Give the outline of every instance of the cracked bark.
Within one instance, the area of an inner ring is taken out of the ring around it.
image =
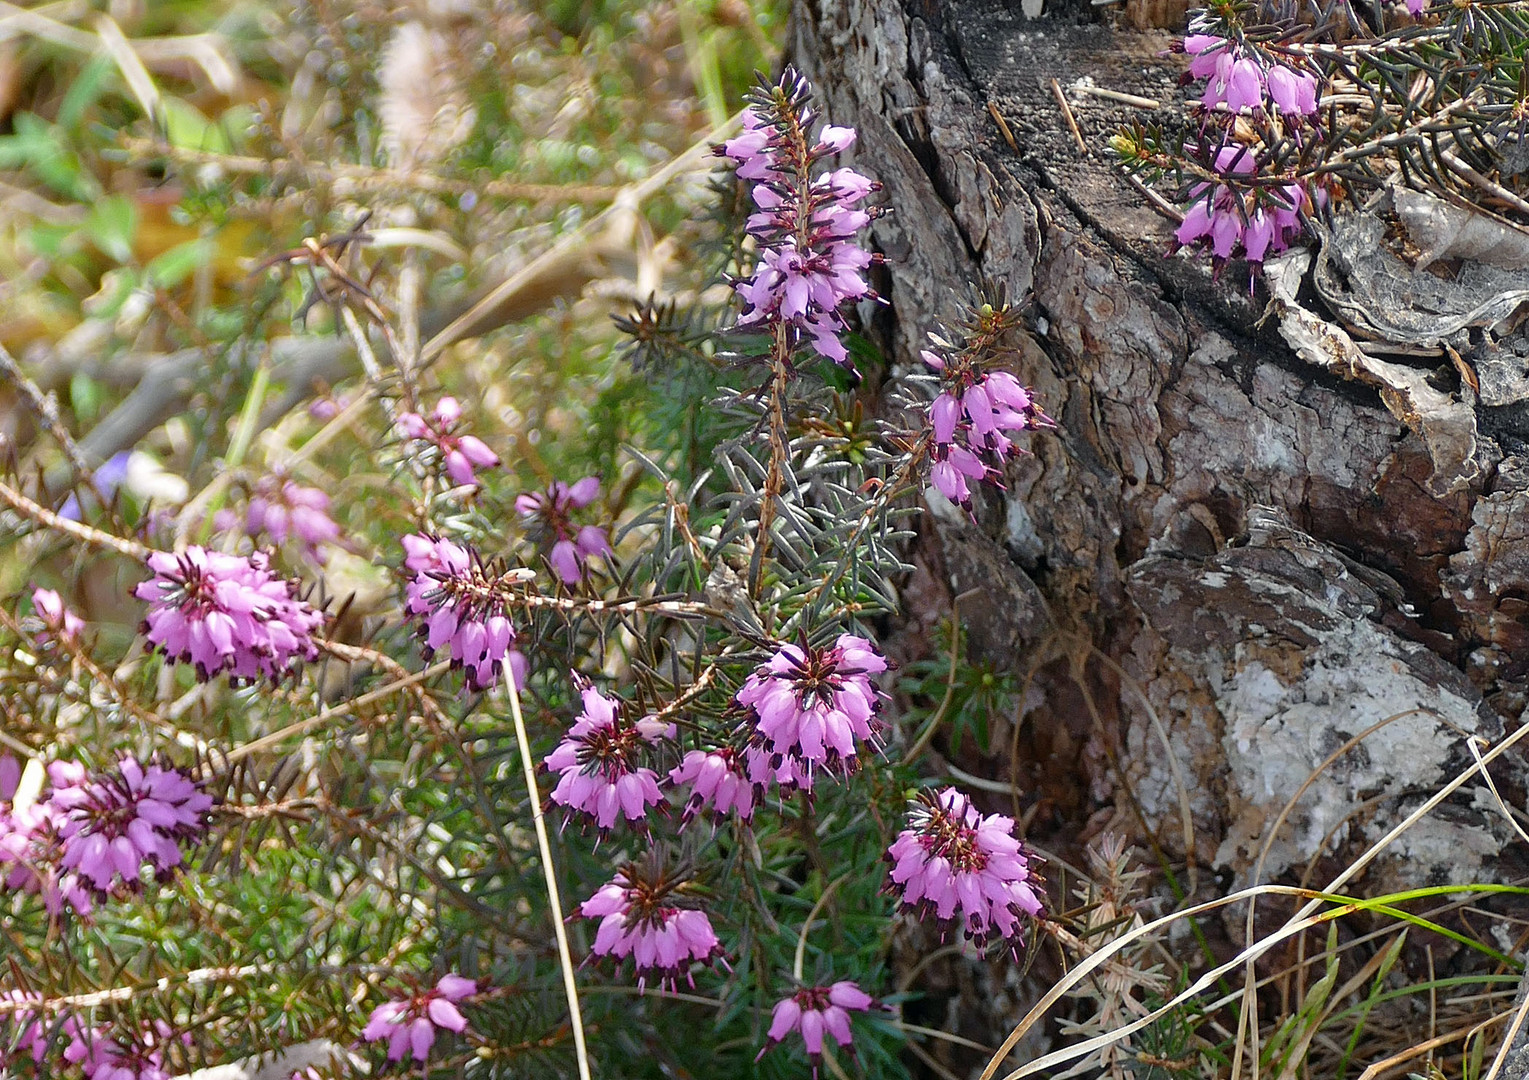
[[[914,363],[926,331],[974,296],[973,282],[1003,280],[1011,297],[1033,295],[1037,334],[1014,341],[1013,369],[1061,423],[1009,471],[1006,494],[990,494],[974,525],[937,507],[919,558],[959,602],[973,651],[1031,678],[1011,756],[964,757],[962,768],[1016,784],[1033,835],[1066,850],[1107,828],[1127,831],[1211,879],[1247,881],[1266,842],[1265,881],[1359,851],[1470,761],[1463,739],[1497,736],[1523,712],[1529,664],[1529,410],[1464,409],[1475,443],[1452,488],[1439,482],[1428,442],[1393,415],[1377,390],[1299,356],[1282,339],[1239,263],[1214,281],[1204,260],[1164,258],[1171,228],[1103,159],[1078,153],[1048,86],[1080,80],[1165,101],[1176,99],[1181,59],[1163,55],[1169,36],[1023,18],[1017,6],[957,0],[798,0],[787,54],[817,85],[832,122],[859,127],[855,166],[881,180],[893,214],[875,223],[872,242],[889,260],[878,286],[891,304],[866,314],[896,373]],[[1467,787],[1372,870],[1364,888],[1503,876],[1507,825]],[[1092,147],[1142,114],[1106,100],[1072,96],[1077,122]],[[1313,770],[1349,739],[1396,716],[1335,761],[1299,799],[1277,836],[1267,831]],[[1186,779],[1194,829],[1186,842],[1169,752]],[[1011,990],[994,974],[980,999],[1000,1015]],[[1457,387],[1441,395],[1456,412],[1476,404]],[[1016,141],[1012,149],[988,108],[996,108]]]

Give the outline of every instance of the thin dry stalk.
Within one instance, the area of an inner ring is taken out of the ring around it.
[[[513,675],[508,674],[505,680],[521,759],[549,902],[574,1038],[577,1061],[581,1080],[590,1080],[591,1076],[573,963],[564,925],[564,914],[556,879],[556,873],[536,779],[536,767],[531,755],[530,742],[523,719],[519,695]]]

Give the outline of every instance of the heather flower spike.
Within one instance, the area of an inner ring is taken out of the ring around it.
[[[437,1029],[458,1033],[466,1029],[468,1022],[456,1005],[479,992],[476,981],[454,974],[447,974],[440,979],[432,989],[419,991],[407,997],[385,1003],[373,1010],[361,1036],[366,1041],[388,1040],[387,1057],[389,1061],[398,1061],[410,1056],[417,1062],[425,1062],[437,1037]]]
[[[591,475],[571,485],[556,481],[544,492],[525,493],[517,497],[515,505],[528,528],[547,553],[548,561],[561,580],[570,587],[586,576],[588,559],[609,554],[610,544],[605,530],[593,525],[576,526],[572,520],[572,513],[591,504],[599,497],[601,485],[598,478]]]
[[[449,650],[453,667],[464,670],[469,688],[480,691],[497,683],[508,666],[518,687],[523,684],[527,667],[524,656],[512,648],[517,636],[508,614],[516,585],[525,578],[526,572],[517,570],[501,572],[482,561],[473,549],[439,537],[411,534],[401,538],[406,554],[404,565],[414,576],[406,587],[406,612],[421,619],[419,631],[427,658],[444,648]]]
[[[869,640],[845,633],[832,646],[821,648],[791,644],[782,645],[772,658],[750,675],[735,699],[751,710],[750,745],[745,754],[751,781],[762,786],[773,780],[783,787],[799,787],[810,792],[816,768],[849,773],[857,766],[859,742],[874,742],[878,730],[875,718],[882,696],[869,679],[887,670],[887,663]]]
[[[940,391],[929,407],[928,420],[932,436],[930,481],[945,498],[969,510],[971,499],[970,481],[1001,484],[1005,462],[1026,452],[1010,437],[1024,431],[1056,426],[1041,409],[1030,392],[1008,371],[985,371],[979,361],[985,349],[973,348],[941,354],[926,349],[921,355],[926,364],[940,376]]]
[[[309,554],[316,557],[320,556],[320,545],[334,542],[340,537],[340,528],[329,516],[330,498],[317,488],[303,486],[279,477],[266,477],[261,480],[251,497],[246,511],[245,529],[252,538],[257,538],[264,532],[276,546],[283,545],[291,535],[302,543]]]
[[[452,483],[461,486],[476,486],[476,469],[493,467],[500,464],[500,458],[477,436],[459,434],[457,430],[462,413],[461,405],[454,397],[446,396],[440,399],[428,417],[412,411],[398,413],[395,423],[401,434],[407,438],[432,443],[439,452],[446,472]]]
[[[293,583],[271,574],[268,556],[260,552],[247,556],[236,556],[193,546],[178,554],[154,552],[146,562],[154,577],[137,585],[133,595],[152,604],[141,629],[150,642],[174,661],[194,663],[199,678],[206,682],[225,670],[234,678],[251,680],[262,675],[276,681],[288,674],[299,659],[315,659],[319,652],[310,635],[322,625],[323,615],[295,595]]]
[[[761,88],[744,118],[744,134],[723,144],[717,152],[735,163],[738,179],[751,182],[750,194],[757,211],[749,217],[745,229],[757,241],[759,254],[752,277],[735,282],[734,289],[746,305],[739,327],[786,328],[792,336],[792,344],[809,343],[817,353],[843,366],[851,366],[841,335],[847,327],[839,310],[846,303],[877,298],[863,274],[878,258],[858,245],[854,237],[885,209],[860,205],[879,185],[850,168],[829,169],[825,163],[854,144],[855,129],[825,125],[812,137],[819,116],[809,103],[810,84],[789,67],[778,83]]]
[[[592,816],[602,833],[608,832],[623,817],[636,828],[646,829],[649,809],[664,802],[655,771],[639,764],[647,745],[667,733],[624,716],[620,701],[606,697],[587,684],[582,689],[583,710],[563,740],[545,760],[546,769],[562,774],[550,797],[552,802]]]
[[[151,764],[146,767],[131,757],[122,757],[116,768],[95,776],[81,776],[68,766],[58,762],[49,767],[55,790],[49,801],[58,816],[57,830],[62,854],[60,865],[77,873],[101,894],[141,888],[143,866],[148,865],[163,873],[182,864],[181,842],[196,838],[205,829],[205,816],[214,801],[180,772]]]
[[[878,1004],[853,981],[841,980],[829,986],[803,988],[778,1002],[773,1010],[767,1043],[755,1058],[757,1062],[772,1047],[778,1044],[793,1032],[798,1033],[812,1062],[814,1078],[821,1062],[825,1036],[853,1056],[853,1036],[850,1024],[850,1012],[867,1011]]]
[[[921,793],[910,808],[908,823],[886,853],[893,866],[889,877],[904,906],[924,916],[932,914],[943,923],[960,925],[963,933],[981,948],[994,941],[1005,941],[1014,949],[1022,943],[1026,917],[1037,917],[1042,911],[1041,880],[1030,866],[1032,857],[1013,835],[1014,819],[1001,815],[980,815],[967,796],[953,788],[946,788],[936,794]]]
[[[639,988],[645,988],[648,977],[656,977],[663,986],[673,987],[681,976],[692,986],[691,969],[695,963],[708,963],[721,958],[723,951],[707,916],[690,898],[680,895],[686,880],[682,876],[670,875],[657,857],[623,867],[614,878],[579,906],[580,916],[601,919],[591,956],[612,956],[619,962],[632,958]]]
[[[1193,25],[1183,42],[1183,51],[1191,57],[1189,73],[1191,78],[1209,80],[1200,101],[1207,110],[1223,107],[1233,114],[1247,110],[1275,108],[1285,115],[1308,116],[1317,113],[1317,81],[1311,73],[1261,55],[1243,45],[1214,33],[1204,32],[1205,27]]]
[[[1238,144],[1220,146],[1214,158],[1214,169],[1231,182],[1219,184],[1199,183],[1190,188],[1193,201],[1186,210],[1184,220],[1175,232],[1176,247],[1208,246],[1218,264],[1238,255],[1258,264],[1269,253],[1283,251],[1303,232],[1302,214],[1314,206],[1314,199],[1299,182],[1271,185],[1255,184],[1260,167],[1252,150]],[[1323,191],[1316,189],[1315,202],[1323,201]]]
[[[755,784],[750,780],[744,758],[730,747],[723,746],[708,751],[694,750],[687,752],[681,763],[669,773],[669,781],[675,785],[691,784],[691,793],[682,812],[681,825],[687,824],[709,804],[718,819],[732,813],[746,823],[752,816],[755,804]]]

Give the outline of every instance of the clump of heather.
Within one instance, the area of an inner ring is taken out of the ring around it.
[[[52,772],[56,780],[50,802],[59,816],[58,835],[62,851],[61,866],[76,872],[102,894],[141,887],[144,865],[164,873],[182,864],[181,844],[200,836],[213,800],[180,772],[152,764],[145,766],[132,757],[123,757],[115,768],[93,775],[81,775],[56,763]]]
[[[588,559],[609,555],[610,543],[605,529],[592,525],[577,525],[571,520],[574,512],[590,505],[600,497],[601,484],[597,477],[589,476],[571,484],[556,480],[543,492],[524,493],[517,497],[515,506],[531,536],[545,552],[552,569],[566,585],[575,585],[586,576]]]
[[[508,613],[514,598],[513,588],[524,576],[516,571],[499,571],[482,561],[473,549],[439,537],[411,534],[402,538],[405,555],[404,567],[414,575],[406,587],[406,612],[420,619],[419,631],[427,658],[445,648],[450,654],[452,666],[465,672],[469,687],[477,691],[497,684],[507,667],[517,682],[524,680],[525,658],[513,648],[517,635]]]
[[[218,1066],[287,1038],[284,1075],[306,1080],[349,1068],[305,1063],[366,1044],[395,1071],[495,1070],[525,1054],[572,1055],[589,1075],[622,1075],[627,1046],[664,1054],[659,1071],[692,1071],[708,1048],[653,1038],[656,1021],[632,995],[602,995],[597,1025],[579,1021],[597,979],[676,989],[682,982],[720,1000],[716,1057],[753,1055],[770,1011],[764,1050],[796,1037],[812,1060],[882,1035],[852,1017],[872,1009],[897,907],[884,886],[883,851],[904,906],[978,939],[1015,943],[1039,908],[1039,882],[1008,818],[980,815],[953,790],[919,803],[901,835],[883,804],[908,781],[882,758],[883,740],[902,741],[877,628],[891,618],[925,481],[969,507],[972,483],[998,483],[1033,431],[1052,424],[1030,391],[994,360],[1019,315],[984,307],[973,341],[924,354],[932,373],[887,371],[887,399],[905,403],[937,381],[932,403],[875,416],[870,397],[813,357],[849,366],[849,305],[877,299],[867,279],[875,181],[841,162],[857,135],[820,115],[803,78],[793,72],[754,95],[741,135],[719,148],[752,206],[742,237],[709,256],[735,314],[640,318],[654,379],[667,379],[665,349],[678,343],[684,376],[665,383],[688,420],[650,417],[627,431],[656,445],[593,448],[599,475],[570,471],[505,504],[492,495],[452,500],[502,464],[539,475],[582,454],[553,444],[537,459],[507,463],[464,428],[456,399],[417,404],[425,352],[367,365],[342,425],[289,424],[306,476],[345,476],[377,455],[342,442],[369,427],[410,459],[388,479],[402,494],[390,503],[374,475],[319,490],[278,474],[257,482],[243,511],[216,508],[204,465],[184,466],[197,495],[140,529],[135,506],[95,506],[71,527],[7,488],[5,503],[39,529],[145,563],[143,635],[165,664],[112,639],[106,603],[97,642],[50,592],[34,594],[36,618],[0,620],[0,635],[43,632],[69,645],[71,664],[38,662],[17,753],[94,744],[109,767],[0,758],[0,876],[7,915],[31,916],[13,986],[0,985],[0,1043],[28,1075],[151,1080],[182,1071],[172,1039],[196,1032],[195,1064]],[[359,229],[301,247],[361,353],[409,340],[366,275],[348,277]],[[206,536],[209,511],[230,547],[255,540],[329,556],[322,587],[336,597],[332,625],[264,551],[239,556],[209,545],[149,553],[143,535]],[[450,973],[422,986],[402,974],[419,966],[491,972],[498,988]],[[111,976],[79,979],[41,953],[54,945]],[[231,824],[197,875],[188,855],[210,824]],[[211,443],[262,418],[252,406],[205,426]],[[198,760],[196,773],[174,770],[150,749],[171,742]],[[230,933],[225,916],[256,897],[261,923]],[[806,958],[845,977],[803,984]],[[356,1005],[397,978],[406,984],[366,1011]],[[1290,87],[1271,69],[1263,83],[1277,103]],[[206,460],[238,463],[263,441]],[[186,941],[160,931],[184,912]],[[339,415],[333,398],[312,410],[320,421]],[[616,558],[610,530],[619,514],[624,551]],[[757,355],[723,353],[723,334]]]
[[[298,660],[317,658],[318,650],[311,636],[323,623],[322,614],[297,596],[293,583],[272,573],[268,556],[260,551],[248,556],[237,556],[193,546],[180,553],[154,552],[146,561],[154,576],[136,587],[133,595],[151,604],[141,630],[151,643],[173,661],[194,664],[199,680],[208,681],[225,671],[235,679],[250,680],[262,675],[276,682],[291,673]]]
[[[885,209],[860,205],[880,186],[849,167],[829,168],[831,161],[855,144],[854,129],[823,124],[810,102],[810,86],[790,68],[779,82],[758,90],[744,118],[744,134],[724,143],[719,152],[735,164],[737,178],[750,183],[750,197],[758,210],[748,218],[747,231],[758,243],[758,258],[752,275],[733,286],[746,306],[738,321],[739,327],[781,328],[796,343],[808,342],[819,355],[849,367],[848,352],[840,337],[847,327],[840,310],[845,304],[876,297],[863,274],[878,258],[857,244],[855,236]]]
[[[446,974],[432,988],[416,990],[405,997],[387,1002],[374,1008],[360,1036],[367,1042],[387,1040],[386,1054],[389,1061],[399,1061],[411,1056],[418,1062],[426,1061],[437,1038],[438,1029],[460,1034],[468,1027],[468,1021],[456,1005],[480,992],[477,981],[455,974]]]
[[[665,734],[662,728],[625,716],[620,702],[606,697],[591,685],[582,689],[583,712],[545,763],[547,770],[561,774],[550,798],[554,803],[588,814],[603,833],[609,831],[622,816],[633,826],[645,830],[650,809],[665,802],[655,770],[641,764],[651,743]]]
[[[591,954],[633,961],[640,989],[653,976],[663,985],[673,987],[681,976],[693,986],[691,971],[695,964],[705,964],[721,958],[724,952],[708,917],[696,900],[685,892],[686,877],[670,873],[657,857],[624,866],[615,877],[579,906],[580,916],[601,919]]]
[[[749,735],[757,764],[767,760],[773,778],[783,786],[798,786],[810,792],[816,769],[847,774],[857,768],[860,743],[874,743],[877,737],[876,714],[882,698],[870,678],[887,670],[886,661],[868,639],[841,633],[832,646],[817,648],[807,645],[784,644],[746,680],[735,700],[752,711]]]
[[[463,409],[455,397],[443,396],[428,416],[412,411],[400,412],[396,419],[397,429],[404,437],[427,445],[437,454],[449,479],[458,486],[477,486],[476,470],[500,465],[500,458],[478,437],[458,432]]]
[[[1030,865],[1032,858],[1013,834],[1014,819],[1001,815],[983,815],[972,806],[969,797],[952,787],[934,794],[920,793],[909,812],[908,824],[886,853],[892,864],[890,880],[904,907],[924,916],[932,916],[943,923],[960,926],[963,933],[980,947],[1001,940],[1016,948],[1022,941],[1027,919],[1041,914],[1040,880]]]
[[[868,1011],[876,1004],[875,999],[865,992],[853,981],[843,979],[828,986],[806,987],[779,1001],[773,1009],[766,1047],[761,1049],[756,1059],[762,1058],[765,1052],[793,1033],[799,1034],[812,1063],[814,1078],[822,1059],[825,1036],[853,1056],[853,1034],[850,1023],[850,1013]]]

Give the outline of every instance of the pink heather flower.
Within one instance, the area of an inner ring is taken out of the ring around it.
[[[454,974],[447,974],[441,978],[433,989],[417,992],[409,997],[384,1003],[373,1010],[361,1036],[364,1041],[388,1040],[387,1058],[390,1062],[400,1060],[411,1054],[416,1061],[425,1062],[437,1036],[437,1028],[460,1034],[467,1026],[467,1021],[455,1004],[475,995],[479,991],[476,981]]]
[[[63,639],[76,639],[84,628],[84,621],[65,606],[58,592],[49,589],[35,588],[32,595],[33,609],[48,629],[38,635],[39,640],[46,641],[56,634]]]
[[[205,827],[205,816],[213,800],[180,772],[155,765],[143,766],[133,757],[122,757],[115,769],[70,785],[57,782],[70,776],[66,770],[49,769],[57,778],[50,802],[60,816],[58,831],[62,852],[61,865],[78,873],[102,894],[140,887],[142,868],[146,862],[162,872],[182,864],[180,841],[197,837]]]
[[[903,905],[924,915],[931,913],[942,922],[960,922],[964,934],[982,948],[991,940],[1004,940],[1016,948],[1023,938],[1023,916],[1038,916],[1041,911],[1040,882],[1021,843],[1013,837],[1014,819],[1001,815],[980,815],[967,796],[952,787],[933,795],[922,793],[910,808],[908,828],[901,832],[886,854],[893,865],[889,879],[900,890]]]
[[[408,438],[432,443],[441,454],[446,473],[453,483],[460,486],[476,486],[475,469],[499,466],[500,458],[477,436],[456,434],[456,427],[462,415],[461,406],[453,396],[441,397],[429,418],[412,411],[399,413],[395,422],[400,433]]]
[[[147,638],[173,661],[194,663],[199,678],[206,682],[225,670],[236,679],[252,679],[262,674],[276,682],[290,672],[298,659],[314,659],[319,652],[310,635],[324,622],[322,614],[294,594],[294,583],[271,574],[268,555],[260,551],[248,556],[236,556],[193,546],[178,554],[154,552],[146,563],[155,576],[137,586],[133,595],[152,604],[141,629]]]
[[[526,572],[513,570],[502,573],[482,561],[474,550],[438,537],[410,534],[401,538],[406,554],[404,565],[414,576],[406,587],[406,612],[422,619],[418,629],[427,659],[443,648],[449,649],[453,668],[464,669],[469,687],[479,691],[497,683],[507,665],[518,688],[524,683],[527,666],[524,656],[512,648],[517,636],[507,613],[515,585]]]
[[[750,738],[753,747],[769,757],[765,761],[756,755],[749,763],[751,775],[762,765],[783,785],[788,781],[810,792],[815,767],[852,771],[857,765],[857,740],[873,741],[876,736],[875,714],[882,698],[869,678],[886,670],[887,663],[869,640],[842,633],[833,646],[822,649],[783,644],[772,658],[748,677],[735,699],[754,713]]]
[[[1192,58],[1190,64],[1190,75],[1194,78],[1208,78],[1215,74],[1217,64],[1222,53],[1232,49],[1232,43],[1227,39],[1216,34],[1193,33],[1186,36],[1183,42],[1183,51]]]
[[[1406,0],[1406,6],[1408,11],[1414,18],[1420,17],[1427,5],[1427,0]]]
[[[39,894],[49,914],[59,916],[67,906],[80,918],[88,918],[92,910],[91,896],[75,872],[61,868],[63,854],[59,836],[64,816],[53,799],[61,792],[84,782],[85,772],[81,765],[55,762],[47,768],[54,785],[53,796],[43,797],[43,792],[21,804],[15,801],[23,772],[14,758],[0,755],[0,887]]]
[[[814,1078],[821,1060],[825,1035],[853,1055],[850,1012],[868,1010],[877,1003],[853,981],[843,980],[829,986],[804,988],[778,1002],[774,1008],[765,1046],[756,1057],[756,1061],[793,1032],[799,1033],[813,1064]]]
[[[637,765],[646,745],[665,734],[623,717],[620,702],[603,696],[592,686],[582,687],[583,710],[563,740],[546,759],[545,767],[562,775],[550,796],[552,802],[592,816],[602,833],[611,829],[622,815],[634,826],[645,830],[649,808],[664,802],[654,770]]]
[[[33,1009],[20,1009],[8,1014],[0,1013],[0,1069],[5,1069],[10,1059],[7,1055],[13,1050],[18,1053],[24,1051],[40,1064],[46,1055],[48,1044],[48,1024]],[[43,999],[41,994],[14,989],[0,990],[0,1002],[19,1004],[26,1003],[40,1003]]]
[[[854,236],[883,211],[879,208],[863,209],[858,206],[878,185],[848,167],[811,175],[815,166],[849,148],[857,137],[853,129],[825,124],[811,143],[804,135],[816,125],[816,115],[805,103],[809,86],[789,68],[778,87],[787,93],[784,105],[776,93],[761,96],[745,116],[745,133],[723,144],[718,153],[734,161],[739,179],[752,181],[751,197],[758,210],[747,219],[746,228],[759,244],[759,258],[751,278],[736,281],[734,288],[746,304],[738,326],[786,324],[822,356],[849,367],[848,352],[839,337],[847,327],[838,309],[846,303],[876,298],[863,273],[877,258],[854,242]]]
[[[570,587],[580,581],[587,571],[587,559],[608,555],[611,550],[606,530],[595,526],[575,526],[571,519],[572,512],[588,506],[599,497],[601,484],[598,478],[591,476],[569,485],[561,481],[553,482],[545,492],[531,492],[518,496],[515,503],[516,509],[541,546],[548,549],[548,561],[561,580]]]
[[[656,976],[661,984],[673,987],[681,975],[693,986],[690,970],[694,963],[710,963],[724,953],[706,914],[675,894],[683,884],[683,879],[669,876],[655,859],[642,865],[629,864],[578,908],[583,917],[601,919],[591,955],[615,957],[620,962],[632,957],[639,987],[644,989],[648,976]]]
[[[691,784],[691,793],[682,812],[681,825],[687,824],[709,803],[714,814],[720,818],[732,813],[745,822],[750,820],[755,806],[755,785],[747,774],[739,754],[731,748],[723,746],[709,751],[695,750],[687,752],[681,763],[668,774],[673,785]]]
[[[1317,112],[1317,81],[1309,72],[1294,70],[1282,64],[1272,63],[1267,73],[1267,86],[1270,99],[1284,114],[1307,116]]]
[[[941,391],[930,406],[928,416],[933,438],[931,450],[931,482],[942,495],[961,506],[970,508],[969,480],[1000,482],[1005,461],[1026,452],[1008,437],[1022,431],[1056,426],[1015,377],[1005,371],[983,372],[975,366],[971,357],[961,352],[945,358],[926,350],[921,355],[927,365],[941,374]]]
[[[330,498],[319,489],[302,486],[279,477],[265,477],[250,499],[245,518],[245,528],[250,537],[258,538],[263,531],[277,547],[285,543],[289,535],[295,536],[312,556],[317,554],[320,544],[336,542],[340,535],[340,528],[329,516]]]

